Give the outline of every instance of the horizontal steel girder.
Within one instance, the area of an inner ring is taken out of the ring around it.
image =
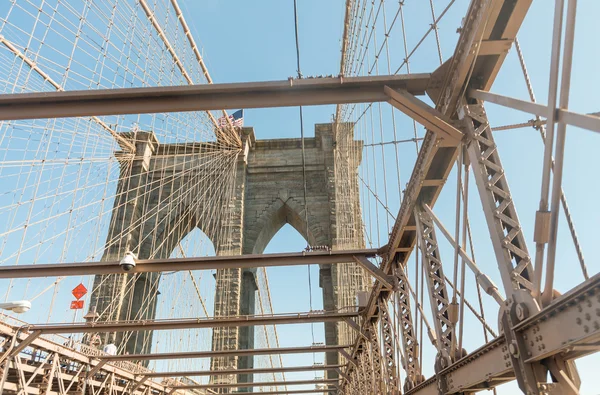
[[[387,101],[388,97],[384,92],[385,85],[393,89],[405,90],[414,95],[423,95],[429,83],[430,74],[411,74],[409,75],[293,79],[278,81],[181,86],[132,88],[56,92],[12,94],[0,95],[0,120],[34,119],[110,115],[216,110],[244,108],[256,108],[378,102]]]
[[[598,274],[556,299],[547,307],[535,315],[526,319],[514,327],[515,331],[527,338],[526,347],[527,361],[534,361],[560,354],[566,359],[574,359],[600,350],[600,318],[597,314],[600,310],[600,274]],[[448,394],[476,391],[493,387],[515,378],[510,361],[508,347],[503,336],[481,347],[440,372],[448,379]],[[405,394],[410,395],[438,395],[436,378],[432,377]]]
[[[528,113],[539,116],[548,116],[549,110],[547,106],[542,104],[518,99],[489,92],[480,90],[471,89],[469,92],[470,97]],[[555,121],[600,133],[600,117],[595,114],[582,114],[563,109],[557,108]]]
[[[312,252],[252,255],[206,257],[190,258],[178,258],[143,260],[136,261],[136,265],[129,273],[137,273],[191,270],[212,270],[232,268],[250,268],[315,264],[324,265],[329,264],[354,262],[356,258],[368,258],[377,256],[377,250],[373,249],[327,252]],[[103,274],[124,273],[118,261],[109,261],[105,262],[87,262],[63,264],[51,264],[19,265],[0,267],[0,278],[23,278],[90,275]]]
[[[296,313],[268,316],[250,316],[207,318],[196,318],[153,320],[96,322],[30,325],[28,329],[33,332],[61,334],[70,333],[98,333],[157,330],[195,329],[225,327],[239,327],[263,325],[271,325],[294,324],[328,322],[337,322],[359,317],[360,312],[345,312],[343,313]]]
[[[215,370],[201,371],[190,371],[168,372],[154,372],[143,374],[148,377],[175,377],[214,376],[220,375],[243,374],[273,373],[290,372],[315,371],[335,370],[341,368],[347,365],[314,365],[310,366],[281,367],[277,368],[262,368],[240,369]]]
[[[213,384],[197,385],[190,385],[176,386],[172,388],[178,390],[189,389],[206,389],[229,388],[245,388],[261,386],[269,387],[276,386],[308,385],[315,384],[328,384],[335,385],[340,381],[336,379],[326,379],[324,380],[310,380],[292,381],[270,382],[262,382],[240,383]]]
[[[139,354],[111,355],[106,355],[98,356],[99,360],[118,361],[157,360],[185,359],[198,358],[207,358],[233,356],[262,355],[270,355],[291,354],[324,352],[337,351],[352,347],[354,345],[334,345],[330,346],[318,346],[296,347],[261,349],[246,349],[232,350],[210,351],[177,352],[169,353]]]

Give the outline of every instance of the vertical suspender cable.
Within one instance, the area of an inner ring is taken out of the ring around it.
[[[309,220],[308,211],[307,194],[306,171],[305,143],[304,140],[303,113],[303,107],[299,105],[299,114],[301,137],[302,164],[303,180],[304,206],[304,213],[306,229],[306,236],[308,248],[310,248],[309,235]],[[300,55],[299,42],[298,25],[297,0],[294,0],[294,17],[295,39],[297,66],[297,75],[300,80],[302,77],[300,62]],[[311,280],[310,265],[308,265],[309,303],[310,310],[313,311],[312,294],[312,285]],[[315,344],[314,328],[314,324],[311,324],[312,343]],[[314,360],[314,353],[313,358]]]
[[[538,213],[536,220],[536,226],[539,226],[540,219],[541,215],[546,215],[549,207],[548,200],[550,188],[550,173],[552,153],[554,145],[554,131],[555,111],[557,99],[559,72],[559,65],[561,52],[563,19],[564,11],[564,0],[556,0],[555,2],[553,35],[549,83],[548,104],[548,108],[553,110],[548,112],[548,120],[545,139],[542,178],[541,195]],[[545,244],[548,238],[542,238],[542,240],[536,241],[536,252],[534,264],[534,296],[539,297],[541,293],[542,285],[543,267]]]
[[[555,262],[559,217],[562,182],[563,175],[564,151],[566,136],[566,124],[559,120],[557,127],[557,136],[556,141],[554,175],[552,184],[551,203],[550,233],[549,237],[547,263],[544,291],[542,293],[542,304],[546,305],[550,303],[552,299]],[[559,104],[560,108],[564,109],[568,109],[570,88],[573,50],[577,2],[576,0],[569,0],[567,10],[562,70]],[[555,112],[553,107],[551,112]]]

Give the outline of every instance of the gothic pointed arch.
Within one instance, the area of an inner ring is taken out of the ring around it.
[[[188,205],[182,204],[175,210],[165,210],[155,217],[153,221],[149,221],[144,229],[143,235],[144,239],[141,243],[139,257],[145,259],[152,258],[168,258],[180,242],[191,232],[197,227],[215,247],[214,235],[211,231],[215,226],[210,226],[203,221],[198,219],[193,210]]]
[[[329,241],[322,228],[316,220],[310,221],[311,216],[309,208],[309,220],[308,227],[306,222],[303,202],[291,197],[280,196],[263,209],[260,216],[256,221],[252,229],[248,229],[244,243],[244,253],[249,254],[261,254],[274,236],[285,224],[289,224],[311,245],[328,245]]]

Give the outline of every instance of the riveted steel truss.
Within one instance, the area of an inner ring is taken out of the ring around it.
[[[139,374],[143,375],[147,370],[139,365],[128,361],[116,361],[104,364],[95,357],[100,351],[83,344],[76,344],[63,337],[65,344],[39,337],[35,338],[19,349],[18,346],[23,344],[30,336],[20,328],[0,323],[0,337],[3,341],[0,357],[0,392],[7,393],[36,394],[40,393],[64,395],[71,394],[83,395],[107,393],[117,395],[134,394],[139,395],[168,393],[169,388],[163,384],[152,380],[145,380],[137,386]]]
[[[429,292],[430,301],[436,334],[436,346],[438,352],[446,352],[449,357],[455,335],[455,325],[457,317],[457,311],[450,301],[445,279],[439,248],[433,221],[427,212],[421,208],[415,208],[415,215],[417,228],[423,259],[424,272]]]
[[[465,106],[461,114],[470,138],[467,150],[483,206],[502,280],[506,294],[511,294],[513,289],[533,290],[533,268],[521,227],[500,158],[484,108],[481,104]]]
[[[383,380],[387,389],[387,393],[396,393],[399,389],[398,377],[395,358],[396,358],[395,336],[394,329],[393,320],[388,311],[388,306],[383,301],[379,306],[381,331],[381,336],[383,352]]]
[[[419,359],[419,346],[413,323],[412,312],[410,298],[410,291],[408,281],[405,273],[403,269],[399,267],[395,271],[397,278],[398,286],[396,294],[398,313],[399,328],[401,339],[404,359],[402,363],[406,373],[406,377],[404,385],[404,390],[409,390],[422,381]]]

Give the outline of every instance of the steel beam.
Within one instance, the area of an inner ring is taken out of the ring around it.
[[[416,95],[424,94],[429,82],[429,74],[411,74],[405,75],[358,77],[335,77],[300,79],[278,81],[159,87],[129,88],[60,92],[29,93],[0,95],[0,120],[33,119],[132,114],[215,110],[245,108],[257,108],[357,103],[385,102],[389,98],[384,92],[385,86],[395,89],[401,89]]]
[[[360,312],[347,312],[343,313],[295,313],[266,316],[244,316],[234,317],[200,318],[157,320],[119,321],[51,324],[30,325],[28,329],[40,334],[53,333],[57,334],[74,333],[97,333],[157,330],[191,329],[251,326],[311,323],[324,322],[336,322],[359,317]]]
[[[330,252],[312,252],[250,255],[160,259],[146,260],[137,260],[134,268],[126,273],[138,273],[191,270],[212,270],[232,268],[238,268],[245,269],[250,268],[315,264],[321,265],[353,262],[355,258],[368,258],[377,256],[378,250],[372,249],[340,251]],[[17,265],[0,267],[0,278],[25,278],[63,276],[72,276],[102,274],[124,273],[118,261],[109,261],[105,262],[87,262],[60,264]]]
[[[390,289],[394,289],[394,278],[385,274],[381,269],[370,262],[367,258],[363,257],[358,257],[354,256],[355,262],[368,272],[372,276],[381,282],[385,286]]]
[[[246,388],[262,386],[270,387],[279,386],[305,385],[318,384],[327,384],[336,385],[340,381],[336,379],[325,379],[321,380],[311,380],[289,381],[274,382],[276,381],[267,382],[235,383],[210,384],[176,386],[172,388],[176,390],[193,389],[206,389],[229,388]]]
[[[201,371],[187,371],[165,372],[152,372],[145,374],[149,377],[177,377],[184,376],[188,377],[199,376],[210,376],[240,374],[247,374],[251,373],[253,374],[264,373],[268,374],[272,373],[293,372],[311,371],[332,370],[346,366],[344,365],[313,365],[311,366],[300,366],[290,367],[268,368],[238,369],[215,370]]]
[[[469,85],[478,89],[489,90],[507,54],[507,50],[513,42],[531,4],[532,0],[472,0],[460,31],[460,35],[453,57],[432,74],[427,92],[436,104],[436,109],[446,117],[454,119],[466,86]],[[397,261],[401,266],[405,265],[415,244],[416,236],[413,212],[416,201],[433,207],[456,158],[458,150],[452,147],[442,147],[433,132],[428,131],[423,141],[398,214],[387,245],[387,256],[382,266],[383,271],[390,274]],[[376,317],[377,304],[380,297],[389,298],[390,294],[378,280],[373,288],[366,311],[367,317]],[[362,340],[359,338],[354,348],[353,357],[360,353]],[[442,181],[433,186],[424,186],[429,179]],[[506,45],[494,45],[503,40]]]
[[[538,361],[558,356],[568,360],[578,358],[600,350],[600,318],[596,315],[600,308],[600,274],[597,274],[574,289],[554,300],[552,304],[536,314],[522,321],[513,328],[516,333],[527,338],[525,354],[528,362]],[[487,389],[515,379],[510,360],[510,351],[503,335],[467,355],[439,373],[447,377],[449,395]],[[420,395],[437,394],[436,377],[432,377],[405,394],[410,395]]]
[[[13,357],[17,355],[27,347],[31,345],[31,343],[35,341],[42,333],[43,332],[36,330],[32,330],[34,331],[30,334],[24,339],[20,341],[20,343],[10,350],[8,351],[8,355],[9,357]]]
[[[463,133],[452,125],[450,119],[446,119],[444,115],[437,110],[429,106],[409,93],[402,91],[397,91],[386,86],[384,90],[389,97],[388,101],[392,106],[401,111],[434,133],[450,142],[449,144],[458,145],[463,137]]]
[[[505,295],[510,298],[514,290],[523,289],[532,290],[534,274],[526,243],[504,170],[483,105],[477,104],[465,107],[461,114],[469,133],[471,139],[467,151],[482,204],[503,284]]]
[[[479,90],[470,90],[468,95],[472,98],[514,109],[535,115],[542,116],[547,116],[549,112],[548,106],[538,103],[522,100],[485,91]],[[577,113],[557,107],[554,122],[558,122],[597,132],[600,132],[600,117],[595,115]]]
[[[132,384],[131,393],[135,393],[136,390],[146,382],[149,378],[145,375],[144,375],[137,381],[132,381],[131,384]]]
[[[271,355],[290,354],[311,353],[337,351],[342,351],[346,348],[351,348],[353,345],[332,345],[328,346],[320,346],[298,347],[259,349],[245,349],[231,350],[209,351],[176,352],[170,353],[138,354],[112,355],[103,355],[96,358],[108,361],[125,361],[148,360],[186,359],[195,358],[206,358],[236,356],[259,355]]]
[[[469,256],[462,247],[460,247],[452,237],[450,233],[428,205],[424,205],[423,207],[433,221],[438,227],[449,243],[456,249],[458,249],[458,253],[475,275],[477,281],[477,285],[481,287],[487,294],[493,297],[496,302],[500,305],[504,305],[504,299],[499,292],[497,287],[489,277],[481,271],[473,260]]]
[[[41,352],[47,354],[56,354],[60,355],[60,359],[76,363],[82,365],[90,365],[93,358],[86,355],[81,352],[73,350],[57,343],[49,341],[40,336],[34,339],[28,346]],[[101,370],[105,376],[115,372],[119,380],[124,380],[130,382],[135,380],[136,373],[117,366],[109,364],[105,364]],[[4,337],[14,338],[21,342],[26,339],[32,334],[18,330],[22,329],[20,328],[8,325],[0,322],[0,334]],[[149,381],[145,384],[153,390],[164,393],[165,386],[154,381]],[[2,388],[2,370],[3,366],[8,367],[8,364],[0,362],[0,388]],[[9,386],[14,384],[5,381],[5,391]],[[31,372],[35,370],[35,367],[25,364],[22,366],[29,366]],[[87,382],[90,380],[86,379],[81,382]],[[6,368],[3,372],[9,372]],[[5,358],[4,362],[8,361]],[[100,384],[96,382],[96,385]]]
[[[460,104],[466,86],[471,86],[478,89],[489,90],[493,83],[504,61],[531,4],[533,0],[472,0],[460,30],[460,37],[452,57],[431,76],[435,81],[432,86],[438,83],[433,96],[435,102],[439,105],[438,109],[448,116],[456,112]]]

